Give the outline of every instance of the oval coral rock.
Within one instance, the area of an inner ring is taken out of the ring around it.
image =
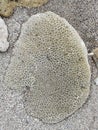
[[[86,48],[83,41],[73,27],[63,18],[51,12],[47,12],[45,13],[41,13],[33,16],[23,25],[20,37],[17,42],[16,47],[14,51],[14,55],[11,60],[11,63],[8,68],[6,73],[5,80],[5,84],[12,89],[21,90],[25,88],[27,89],[24,95],[24,105],[27,112],[30,115],[40,119],[44,122],[49,123],[56,123],[64,119],[73,113],[84,104],[89,94],[90,86],[90,68],[88,63],[87,52]]]

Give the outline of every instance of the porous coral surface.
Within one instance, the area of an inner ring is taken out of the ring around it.
[[[11,63],[8,68],[5,77],[5,82],[4,80],[5,85],[11,89],[19,90],[26,89],[24,95],[24,105],[26,110],[28,114],[40,119],[44,122],[49,123],[56,123],[62,120],[70,115],[83,105],[86,100],[89,94],[90,86],[90,68],[88,63],[87,52],[86,48],[82,40],[78,34],[75,30],[66,20],[51,12],[47,12],[32,16],[27,22],[23,25],[20,37],[16,44],[14,51],[14,55],[11,60]]]

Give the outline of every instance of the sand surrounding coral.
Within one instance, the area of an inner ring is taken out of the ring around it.
[[[97,67],[96,66],[94,61],[92,57],[89,57],[89,61],[92,73],[90,91],[90,95],[88,99],[84,105],[71,116],[67,119],[62,121],[62,122],[55,124],[52,125],[46,124],[39,120],[34,117],[28,115],[25,110],[23,105],[22,98],[24,91],[21,93],[18,92],[8,88],[7,87],[4,83],[6,71],[11,63],[11,56],[12,58],[14,56],[13,51],[14,47],[16,44],[21,32],[21,28],[22,24],[28,20],[31,16],[39,12],[51,11],[65,18],[78,32],[84,41],[87,47],[89,53],[90,52],[95,48],[98,47],[98,25],[97,27],[98,21],[98,0],[67,0],[69,1],[63,0],[49,0],[48,3],[43,6],[36,8],[27,9],[22,7],[15,8],[14,12],[12,16],[8,18],[3,18],[7,24],[9,36],[8,35],[8,40],[10,44],[10,47],[7,52],[3,53],[0,53],[0,129],[3,130],[97,130],[98,128],[98,86],[94,84],[96,83],[94,81],[96,77],[98,77]]]

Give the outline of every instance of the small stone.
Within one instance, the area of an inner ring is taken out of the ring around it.
[[[0,16],[0,52],[4,52],[7,51],[7,50],[9,46],[9,42],[7,40],[8,35],[7,26],[6,26],[4,21]]]
[[[96,85],[98,85],[98,77],[94,80]]]

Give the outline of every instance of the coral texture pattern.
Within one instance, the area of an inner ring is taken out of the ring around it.
[[[14,51],[14,55],[11,60],[11,62],[6,72],[5,78],[5,82],[6,86],[12,89],[18,90],[20,91],[25,89],[24,97],[24,103],[25,109],[29,115],[33,116],[40,119],[46,123],[55,123],[59,122],[67,117],[73,113],[84,104],[89,94],[90,86],[90,68],[88,62],[87,54],[87,50],[84,43],[74,28],[63,18],[51,12],[45,12],[47,13],[42,13],[34,15],[25,23],[23,24],[20,37],[16,44]]]

